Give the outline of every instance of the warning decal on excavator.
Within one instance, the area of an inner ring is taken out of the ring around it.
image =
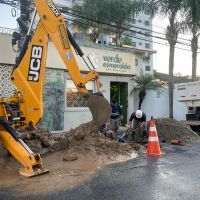
[[[48,5],[56,17],[60,16],[62,14],[60,12],[51,0],[48,0],[46,1]]]
[[[43,47],[41,46],[39,46],[33,45],[32,48],[30,62],[28,73],[28,81],[38,82],[39,80],[40,71],[41,65],[42,55],[43,51]]]
[[[71,54],[67,52],[66,54],[66,58],[69,60],[73,59],[72,58],[72,54]]]
[[[61,24],[57,26],[59,27],[58,28],[60,36],[62,43],[64,49],[69,49],[70,48],[69,41],[67,37],[66,28],[64,25],[65,24]]]

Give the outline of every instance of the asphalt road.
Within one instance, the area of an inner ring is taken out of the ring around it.
[[[200,144],[193,144],[191,147],[166,145],[162,145],[163,149],[166,153],[165,155],[155,157],[143,155],[137,159],[119,164],[110,166],[101,171],[89,182],[84,183],[71,190],[60,191],[55,193],[49,193],[45,195],[21,197],[18,196],[21,194],[13,194],[12,189],[0,189],[0,200],[11,200],[18,199],[25,200],[23,199],[32,200],[200,200]]]

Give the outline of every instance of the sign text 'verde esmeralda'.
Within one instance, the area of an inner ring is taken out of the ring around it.
[[[120,69],[130,69],[131,67],[130,65],[124,62],[122,58],[118,56],[118,54],[115,55],[117,56],[103,56],[103,61],[104,59],[103,66],[103,67],[107,68]]]

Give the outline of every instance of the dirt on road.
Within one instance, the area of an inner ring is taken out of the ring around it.
[[[16,162],[14,158],[8,157],[5,149],[0,144],[0,188],[11,188],[20,195],[25,195],[35,193],[43,193],[70,188],[78,185],[79,184],[92,178],[93,174],[97,171],[101,169],[106,165],[124,161],[137,157],[139,152],[144,152],[146,148],[145,146],[133,142],[129,144],[127,143],[122,143],[112,140],[106,138],[97,132],[89,132],[90,123],[86,123],[68,132],[51,133],[44,129],[37,127],[39,128],[33,130],[23,129],[18,130],[24,140],[33,151],[42,154],[44,167],[50,171],[50,173],[35,177],[29,178],[25,178],[19,175],[18,171],[21,166]],[[192,142],[199,141],[200,137],[189,128],[184,125],[180,122],[170,119],[156,119],[155,121],[160,143],[161,142],[170,142],[171,139],[179,139],[185,142]]]
[[[11,188],[20,195],[25,195],[33,193],[42,193],[70,188],[78,184],[91,178],[93,174],[104,166],[110,164],[120,162],[137,157],[137,150],[143,146],[136,144],[128,145],[130,144],[120,143],[114,140],[107,139],[103,137],[97,132],[90,133],[88,126],[91,125],[87,123],[82,125],[79,127],[68,132],[62,132],[54,134],[50,133],[44,129],[40,128],[33,130],[22,129],[18,130],[24,140],[32,150],[43,155],[43,161],[44,167],[50,171],[50,173],[30,178],[26,178],[19,176],[18,171],[21,166],[16,162],[14,158],[9,158],[2,145],[0,149],[0,188]]]

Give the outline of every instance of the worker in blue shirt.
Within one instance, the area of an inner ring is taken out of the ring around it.
[[[146,137],[147,137],[146,122],[146,114],[140,110],[136,110],[138,111],[133,112],[130,117],[129,120],[129,127],[133,129],[135,129],[139,127],[142,128],[143,132],[143,136]]]
[[[111,102],[111,106],[112,112],[110,118],[110,127],[113,132],[113,138],[114,138],[119,128],[120,124],[120,117],[122,113],[121,114],[121,109],[118,103],[114,100]]]

